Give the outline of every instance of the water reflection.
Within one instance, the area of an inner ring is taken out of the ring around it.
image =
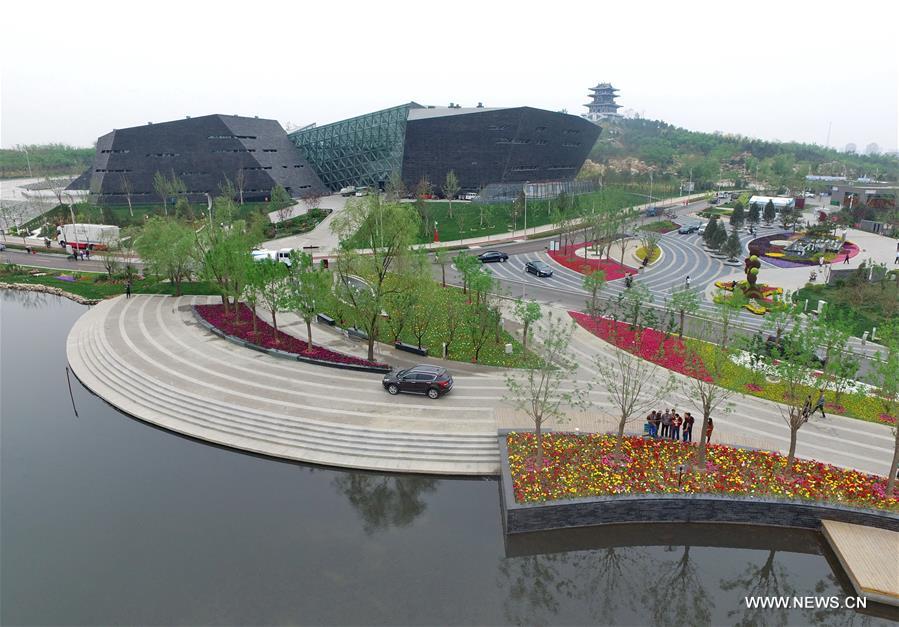
[[[437,479],[418,476],[391,476],[365,473],[341,474],[333,479],[333,485],[345,496],[361,518],[365,533],[369,535],[393,527],[405,527],[409,525],[427,509],[422,497],[426,494],[435,491]]]

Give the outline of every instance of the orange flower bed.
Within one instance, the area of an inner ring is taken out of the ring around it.
[[[542,470],[535,468],[536,436],[532,433],[510,433],[507,437],[508,459],[516,502],[533,503],[581,497],[651,494],[704,494],[741,497],[750,496],[814,501],[849,506],[899,511],[899,497],[886,497],[886,478],[838,467],[812,460],[795,459],[790,478],[785,476],[786,457],[778,453],[745,449],[713,444],[709,446],[705,472],[684,472],[679,485],[677,466],[694,460],[696,445],[677,441],[631,437],[625,438],[621,459],[612,459],[616,439],[614,435],[557,433],[545,434],[543,439],[544,461]]]

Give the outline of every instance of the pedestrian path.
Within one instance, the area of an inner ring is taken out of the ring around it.
[[[452,393],[435,401],[420,396],[388,396],[381,386],[380,375],[342,370],[280,359],[235,345],[205,330],[195,319],[190,305],[217,301],[213,297],[136,296],[105,301],[87,311],[74,325],[67,342],[69,364],[83,384],[115,407],[142,420],[190,436],[237,449],[304,462],[381,471],[465,475],[497,475],[499,468],[496,428],[533,429],[533,424],[507,402],[503,370],[447,361],[457,383]],[[814,420],[801,430],[797,455],[875,473],[885,473],[891,457],[892,435],[887,427],[829,415],[826,420]],[[737,395],[733,412],[715,416],[715,441],[786,451],[790,434],[775,403]],[[572,414],[570,421],[548,426],[558,429],[607,432],[616,428],[616,413],[605,389],[593,386],[590,411]],[[594,359],[610,359],[616,349],[578,327],[570,347],[581,365],[576,379],[583,384],[595,377]],[[360,354],[361,346],[319,325],[313,338],[331,347]],[[438,360],[403,354],[382,347],[380,357],[395,365]],[[688,392],[680,390],[668,396],[664,404],[681,410],[692,407]],[[304,338],[305,327],[286,315],[281,328]],[[628,425],[627,433],[642,433],[642,418]]]

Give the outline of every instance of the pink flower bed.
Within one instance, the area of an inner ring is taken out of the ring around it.
[[[712,380],[698,356],[692,358],[685,349],[684,343],[676,335],[665,338],[665,334],[657,330],[646,328],[641,330],[631,329],[629,324],[605,318],[595,319],[586,314],[570,311],[569,315],[581,326],[598,337],[620,348],[673,371],[707,381]]]
[[[611,260],[599,259],[587,259],[576,254],[577,250],[584,248],[589,244],[579,244],[562,247],[559,251],[549,251],[549,255],[553,260],[567,268],[582,274],[592,273],[597,270],[603,270],[607,281],[619,279],[629,274],[636,274],[636,270]]]
[[[224,333],[268,349],[276,349],[311,359],[339,364],[374,367],[387,367],[386,364],[375,362],[336,352],[313,344],[310,351],[308,343],[279,330],[276,335],[274,328],[256,315],[257,333],[253,333],[253,311],[241,302],[239,320],[235,320],[234,312],[226,313],[222,304],[198,305],[194,308],[202,318]]]
[[[860,250],[858,246],[849,242],[845,242],[842,247],[840,252],[837,255],[830,263],[835,264],[844,262],[846,258],[851,258],[857,256]]]

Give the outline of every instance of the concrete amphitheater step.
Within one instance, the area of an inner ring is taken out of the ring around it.
[[[494,474],[499,462],[494,433],[456,434],[433,432],[399,432],[353,427],[281,416],[218,404],[212,399],[197,397],[144,375],[140,368],[124,359],[112,348],[106,335],[114,320],[109,316],[116,311],[104,303],[88,314],[96,320],[82,319],[76,324],[69,341],[70,363],[87,386],[130,414],[182,433],[251,451],[310,462],[382,470],[455,474]]]

